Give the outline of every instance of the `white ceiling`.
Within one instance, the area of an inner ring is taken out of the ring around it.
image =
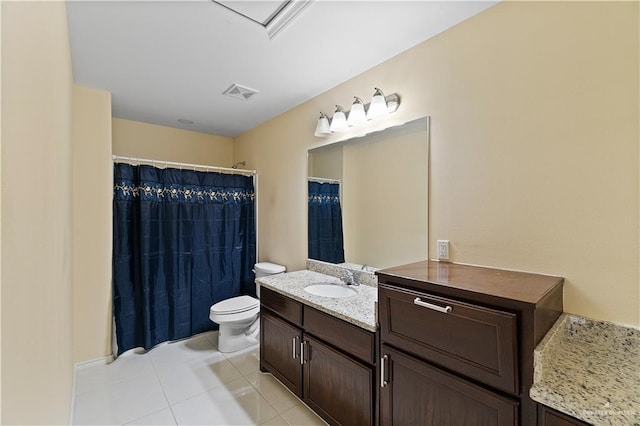
[[[188,1],[68,1],[67,8],[74,79],[77,84],[111,91],[113,113],[116,117],[227,136],[236,136],[302,103],[495,4],[482,1],[357,1],[317,0],[308,5],[276,37],[268,38],[265,25],[282,5],[283,1]],[[221,94],[234,83],[259,91],[246,102]],[[178,119],[191,120],[193,124],[178,123]],[[395,88],[382,88],[392,93]]]

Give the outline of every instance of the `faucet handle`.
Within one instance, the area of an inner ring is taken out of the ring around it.
[[[357,285],[356,281],[355,283],[354,275],[353,271],[352,271],[348,269],[344,269],[344,275],[342,275],[340,279],[346,284],[349,285]]]

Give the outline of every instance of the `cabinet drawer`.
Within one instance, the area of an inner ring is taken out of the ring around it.
[[[356,326],[304,305],[304,327],[305,331],[314,335],[356,357],[370,364],[374,364],[375,348],[375,341],[374,334]]]
[[[513,394],[518,394],[517,347],[517,316],[512,313],[500,311],[409,290],[390,288],[379,286],[379,315],[382,340],[386,343],[486,384]],[[447,309],[446,313],[425,305],[432,305]]]
[[[281,294],[267,288],[261,286],[260,293],[260,300],[262,305],[270,309],[278,315],[296,325],[301,326],[302,324],[302,304]]]

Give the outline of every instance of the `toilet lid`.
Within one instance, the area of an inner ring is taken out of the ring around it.
[[[211,313],[222,314],[230,314],[237,313],[252,309],[259,305],[259,300],[254,298],[250,296],[243,295],[224,300],[217,303],[213,305],[210,309]]]

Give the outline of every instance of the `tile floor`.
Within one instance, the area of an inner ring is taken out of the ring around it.
[[[272,376],[259,372],[259,350],[257,346],[232,354],[222,354],[216,350],[217,336],[215,332],[201,334],[185,340],[160,345],[146,353],[128,352],[109,365],[93,365],[79,368],[76,372],[76,381],[73,420],[74,425],[96,424],[138,425],[325,425],[325,423]]]

